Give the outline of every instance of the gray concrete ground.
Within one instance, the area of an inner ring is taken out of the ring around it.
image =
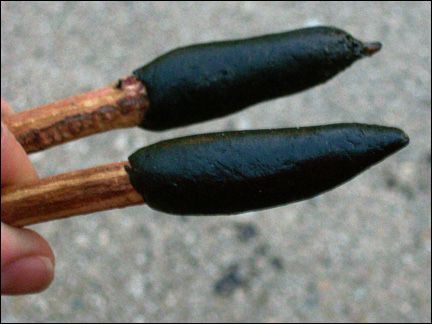
[[[85,322],[220,321],[247,322],[307,321],[430,322],[431,318],[431,12],[430,2],[384,3],[223,2],[105,3],[13,3],[3,2],[1,13],[1,94],[19,111],[107,84],[166,51],[182,45],[206,41],[245,37],[318,24],[338,26],[365,40],[381,40],[384,45],[381,53],[372,58],[362,60],[328,83],[301,94],[261,104],[228,118],[163,133],[155,133],[134,129],[110,132],[58,147],[31,156],[41,176],[45,176],[124,159],[137,148],[167,138],[208,131],[298,126],[339,122],[362,122],[396,126],[405,130],[411,138],[410,146],[342,187],[311,200],[273,209],[230,217],[173,217],[142,207],[111,211],[33,226],[52,243],[57,259],[55,282],[47,291],[36,295],[1,298],[1,322]]]

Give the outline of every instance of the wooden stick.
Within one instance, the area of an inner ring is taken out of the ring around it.
[[[28,153],[34,152],[83,137],[117,128],[133,127],[141,123],[149,104],[145,87],[135,76],[129,76],[119,80],[118,84],[68,98],[6,117],[3,120],[14,135]]]
[[[130,184],[129,177],[124,168],[129,162],[120,162],[77,171],[45,178],[26,185],[5,187],[1,191],[1,221],[14,226],[23,226],[83,214],[109,209],[125,207],[144,203],[143,198]]]

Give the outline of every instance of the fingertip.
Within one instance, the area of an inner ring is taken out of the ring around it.
[[[34,231],[27,229],[20,229],[1,223],[1,290],[2,294],[14,295],[19,294],[35,293],[46,289],[50,284],[54,277],[55,259],[54,254],[47,241]]]
[[[2,294],[13,295],[35,293],[43,291],[52,283],[54,276],[54,266],[49,258],[40,256],[30,256],[16,261],[1,270],[1,290]]]
[[[12,115],[14,113],[10,105],[1,97],[1,115],[2,117]]]
[[[36,180],[38,177],[36,171],[23,148],[18,142],[2,121],[1,124],[1,186],[26,183]]]
[[[6,264],[11,263],[20,258],[32,255],[38,255],[45,256],[51,259],[54,265],[55,263],[55,256],[49,244],[41,235],[30,229],[13,227],[2,222],[1,225],[1,267],[3,268]]]

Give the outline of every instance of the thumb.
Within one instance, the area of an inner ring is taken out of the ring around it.
[[[54,273],[54,256],[52,251],[47,242],[39,235],[31,230],[15,228],[2,223],[1,226],[1,294],[21,294],[38,292],[46,288],[50,284],[53,279]]]

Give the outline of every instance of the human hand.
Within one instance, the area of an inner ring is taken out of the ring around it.
[[[15,228],[5,224],[1,223],[1,294],[22,294],[38,292],[48,287],[53,279],[54,273],[54,255],[47,241],[38,234],[31,230]],[[26,154],[24,150],[16,140],[12,134],[2,122],[1,125],[1,186],[25,183],[37,179],[37,174]],[[1,118],[14,113],[7,103],[1,98]]]

